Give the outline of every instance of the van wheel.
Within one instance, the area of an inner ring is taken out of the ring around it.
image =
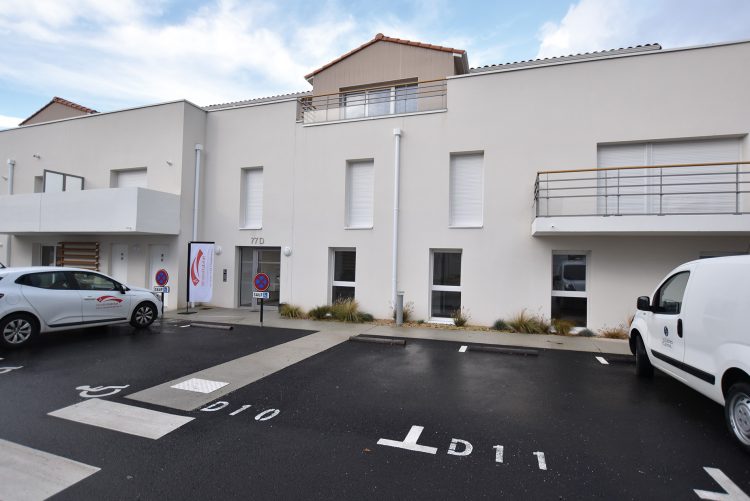
[[[750,383],[744,382],[739,382],[731,386],[727,394],[725,405],[725,415],[728,426],[734,437],[746,451],[750,452]]]
[[[637,335],[636,342],[636,350],[635,357],[636,361],[635,368],[636,376],[644,378],[651,378],[654,374],[654,368],[650,361],[641,337]]]
[[[5,347],[10,348],[17,348],[28,344],[39,334],[39,328],[35,319],[29,315],[21,313],[17,313],[9,315],[0,321],[0,344]]]
[[[145,302],[136,306],[132,314],[130,322],[130,325],[138,329],[146,328],[152,324],[156,318],[157,314],[156,309],[151,303]]]

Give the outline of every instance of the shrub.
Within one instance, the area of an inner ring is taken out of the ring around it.
[[[414,308],[414,303],[410,301],[403,305],[403,322],[408,322],[411,318],[413,314]],[[392,317],[395,322],[396,319],[396,310],[394,306],[393,313]]]
[[[420,319],[415,322],[420,325],[421,325],[425,323],[425,320],[424,319]]]
[[[353,299],[342,299],[333,303],[331,307],[331,314],[336,320],[348,322],[361,322],[358,302]]]
[[[294,319],[303,318],[305,317],[303,310],[299,306],[283,303],[279,305],[279,315],[283,317]]]
[[[511,330],[510,326],[502,319],[498,319],[493,325],[493,329],[500,331],[507,331]]]
[[[543,334],[549,332],[550,326],[546,319],[540,315],[530,315],[525,309],[512,317],[507,322],[508,326],[515,332],[521,333],[538,334]]]
[[[594,332],[589,329],[585,328],[583,329],[577,333],[578,336],[587,337],[595,337],[596,335]]]
[[[362,322],[370,322],[374,321],[374,317],[372,314],[364,312],[360,312],[359,315],[361,323]]]
[[[455,310],[451,316],[453,320],[454,326],[461,327],[465,326],[470,318],[470,316],[467,311],[465,311],[463,307]]]
[[[556,334],[563,336],[568,336],[571,332],[575,325],[571,322],[567,320],[561,319],[552,319],[551,323],[555,330]]]
[[[627,327],[621,325],[616,327],[605,327],[599,331],[599,334],[604,337],[610,339],[628,339],[629,337]]]
[[[318,320],[329,318],[331,315],[331,307],[327,305],[323,305],[314,308],[309,311],[308,314],[309,317]]]

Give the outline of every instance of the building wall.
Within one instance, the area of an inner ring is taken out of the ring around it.
[[[68,118],[85,115],[88,113],[56,102],[53,102],[48,105],[35,116],[27,121],[24,126]]]
[[[372,85],[383,82],[390,82],[417,77],[420,81],[439,79],[455,74],[453,53],[389,42],[381,41],[369,46],[315,75],[313,81],[313,95],[337,93],[342,89],[354,86]]]

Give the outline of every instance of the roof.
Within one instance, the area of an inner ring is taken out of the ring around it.
[[[305,75],[305,79],[309,81],[314,75],[338,63],[348,57],[379,41],[391,42],[405,45],[451,53],[461,55],[465,55],[465,50],[441,46],[403,39],[389,37],[379,32],[373,39],[343,55],[310,73]]]
[[[91,114],[98,113],[97,111],[59,97],[55,96],[52,100],[23,121],[18,125],[23,125],[29,121],[40,113],[47,108],[53,104],[60,104],[82,112],[86,114]]]
[[[551,63],[580,60],[593,59],[617,55],[634,53],[658,51],[662,49],[661,45],[657,43],[653,43],[622,48],[613,49],[560,56],[506,63],[487,65],[480,67],[470,69],[470,73],[478,73],[497,70],[542,65]]]
[[[311,95],[311,91],[301,91],[298,92],[251,99],[233,102],[210,105],[203,107],[204,110],[209,111],[214,111],[241,107],[268,103],[288,100]]]

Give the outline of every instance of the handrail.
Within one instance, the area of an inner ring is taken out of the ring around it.
[[[615,170],[646,169],[676,168],[681,167],[700,167],[711,166],[734,165],[750,165],[750,161],[737,161],[733,162],[700,163],[694,164],[670,164],[647,166],[633,166],[611,167],[562,170],[554,170],[538,171],[536,175],[545,174],[571,173],[580,172],[597,172]]]
[[[366,87],[358,88],[356,87],[339,91],[339,92],[323,94],[313,94],[297,98],[300,100],[322,97],[332,96],[356,92],[374,90],[389,89],[393,87],[424,84],[438,82],[447,82],[446,78],[417,81],[412,81],[394,82],[389,85],[374,87]]]

